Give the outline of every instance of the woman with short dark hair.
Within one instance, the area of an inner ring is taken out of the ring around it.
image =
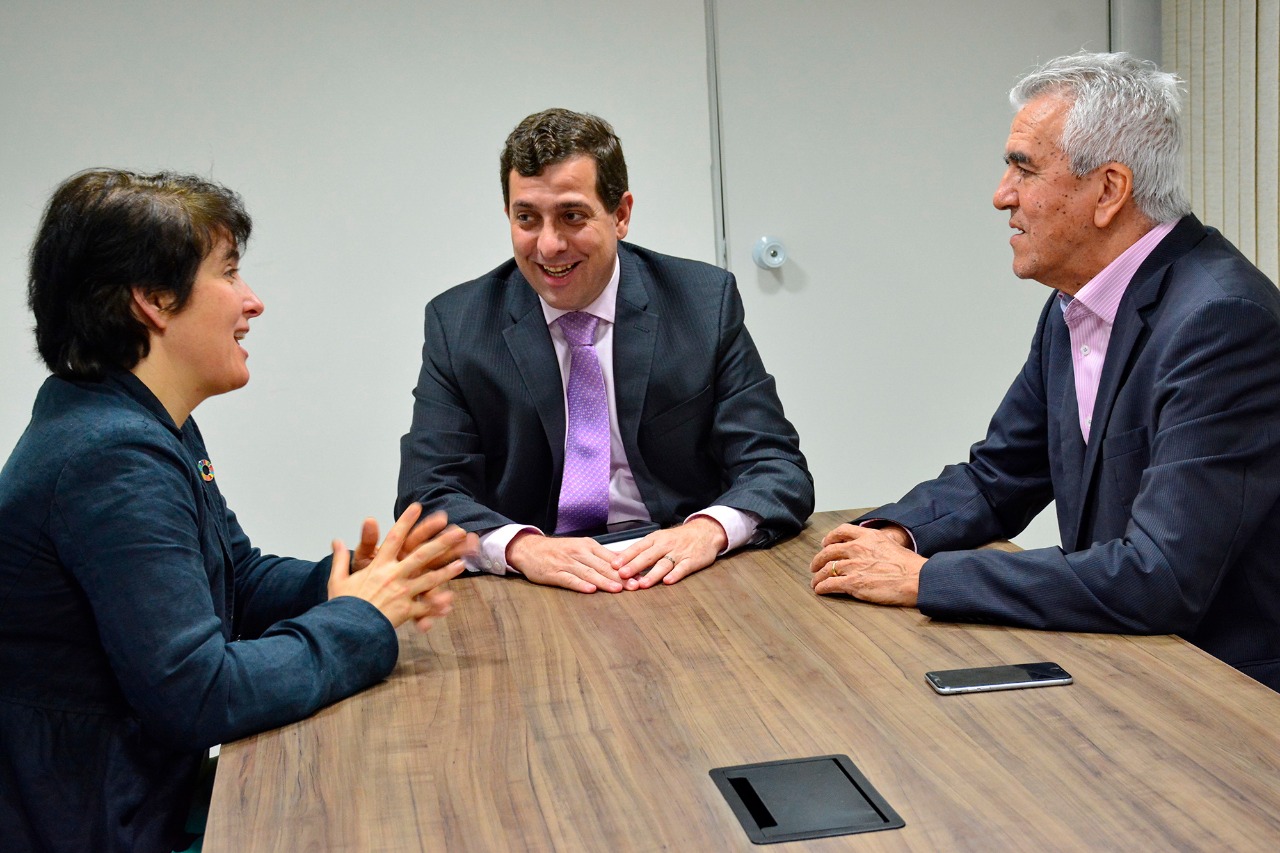
[[[239,275],[239,257],[252,225],[236,193],[192,176],[96,170],[74,176],[57,188],[31,251],[29,304],[35,316],[37,346],[51,373],[37,396],[30,423],[0,474],[0,839],[5,850],[170,851],[179,841],[199,767],[210,746],[301,719],[386,677],[397,660],[396,627],[412,619],[422,631],[449,609],[450,594],[438,587],[459,572],[468,537],[437,513],[416,526],[421,509],[410,506],[379,546],[377,524],[366,519],[354,558],[335,540],[333,555],[317,563],[260,554],[246,536],[218,490],[214,468],[191,413],[206,398],[244,386],[249,377],[242,340],[263,305]]]

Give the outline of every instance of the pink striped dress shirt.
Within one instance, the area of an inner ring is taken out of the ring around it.
[[[1142,263],[1176,224],[1176,220],[1155,226],[1088,282],[1074,297],[1059,293],[1060,303],[1071,341],[1076,393],[1081,431],[1086,443],[1089,439],[1092,418],[1102,371],[1118,306],[1134,274]]]

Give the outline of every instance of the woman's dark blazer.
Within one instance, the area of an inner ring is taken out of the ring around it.
[[[397,635],[372,604],[348,596],[325,603],[329,564],[263,555],[252,546],[219,492],[214,468],[193,420],[178,428],[148,389],[130,373],[119,373],[97,383],[47,379],[36,400],[31,421],[0,475],[0,837],[4,850],[167,851],[182,825],[201,758],[210,746],[297,720],[386,676],[397,661]]]

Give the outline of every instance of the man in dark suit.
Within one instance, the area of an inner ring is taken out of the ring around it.
[[[397,507],[417,501],[482,537],[473,568],[521,573],[535,582],[589,592],[647,588],[660,581],[670,584],[713,563],[719,554],[747,544],[762,546],[798,531],[813,508],[813,485],[796,437],[747,329],[733,276],[718,268],[624,244],[633,205],[619,140],[606,121],[558,108],[529,116],[510,133],[499,163],[515,259],[432,300],[426,310],[423,360],[410,431],[403,439]],[[618,554],[580,531],[626,521],[651,521],[661,526]]]
[[[1016,109],[994,206],[1009,211],[1015,273],[1056,289],[1042,312],[1028,359],[966,464],[946,467],[937,479],[916,486],[903,499],[829,533],[811,566],[817,593],[847,593],[870,602],[911,606],[936,619],[994,622],[1055,630],[1179,635],[1270,686],[1280,690],[1280,297],[1271,282],[1218,233],[1191,216],[1182,180],[1178,81],[1151,64],[1119,54],[1079,54],[1051,61],[1022,80],[1010,95]],[[1055,499],[1062,546],[1009,553],[971,548],[1019,533],[1051,499]]]

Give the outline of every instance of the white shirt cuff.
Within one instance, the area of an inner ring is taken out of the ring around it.
[[[515,570],[507,564],[506,555],[507,547],[517,534],[526,531],[542,534],[542,530],[530,525],[510,524],[489,530],[479,536],[480,544],[479,553],[464,560],[466,570],[502,575]]]
[[[721,505],[715,505],[690,515],[685,519],[687,523],[690,519],[700,516],[708,517],[719,523],[726,533],[727,545],[717,556],[721,555],[747,544],[754,534],[760,522],[760,517],[753,513]]]

